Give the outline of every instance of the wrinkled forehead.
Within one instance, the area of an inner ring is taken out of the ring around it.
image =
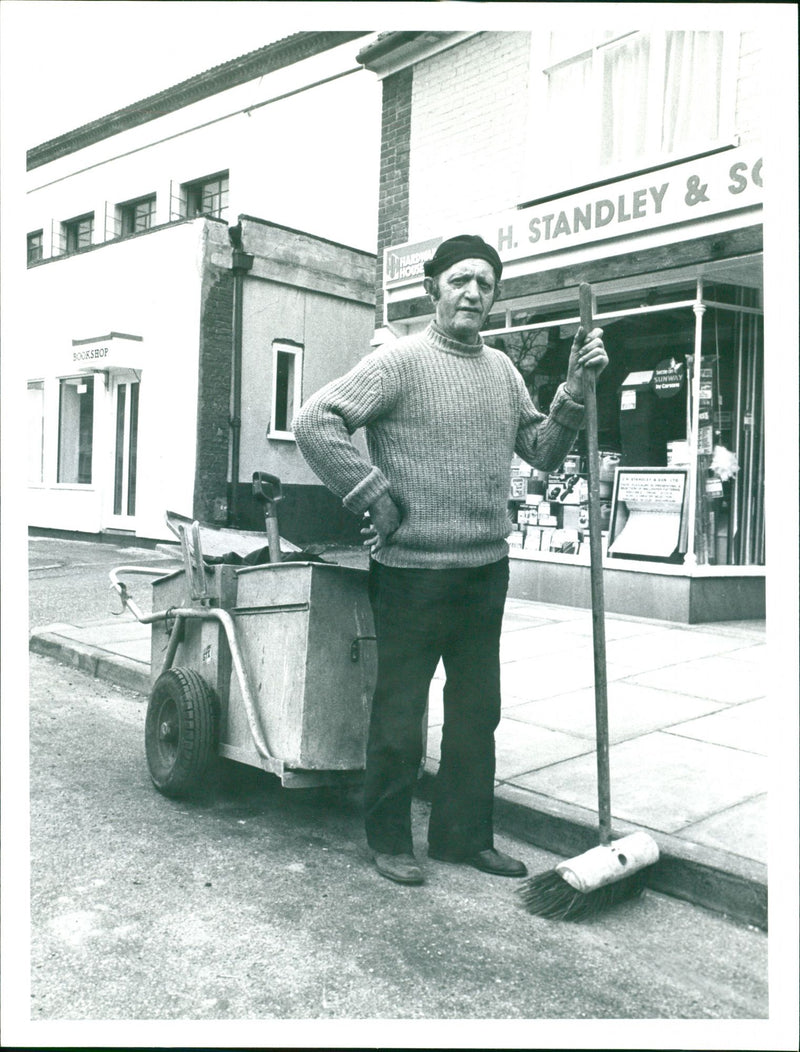
[[[496,282],[494,269],[488,261],[481,258],[466,258],[455,263],[441,272],[440,277],[444,280],[450,280],[458,278],[478,278],[488,280],[493,286]]]

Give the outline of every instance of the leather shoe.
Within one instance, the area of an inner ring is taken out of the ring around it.
[[[527,875],[527,869],[524,863],[492,848],[475,853],[470,856],[459,857],[443,853],[428,851],[429,858],[441,861],[466,864],[485,872],[495,875],[513,877],[523,877]]]
[[[484,872],[499,876],[516,877],[526,877],[527,869],[524,863],[492,848],[477,853],[466,860],[468,864]]]
[[[409,854],[399,854],[395,855],[375,853],[374,859],[377,870],[383,876],[400,884],[418,885],[424,882],[423,874],[413,855]]]

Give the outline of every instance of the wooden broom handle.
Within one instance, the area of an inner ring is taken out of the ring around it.
[[[592,368],[583,371],[585,414],[585,428],[587,445],[590,547],[590,571],[593,635],[598,806],[600,844],[607,845],[611,842],[611,823],[609,741],[603,575],[599,475],[598,421],[596,391],[596,373]],[[592,291],[589,283],[581,283],[579,287],[580,323],[587,334],[594,327],[592,313]]]

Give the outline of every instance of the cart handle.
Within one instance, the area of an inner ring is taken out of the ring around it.
[[[157,620],[163,619],[163,615],[144,615],[129,593],[126,584],[118,579],[120,574],[134,574],[158,577],[166,576],[163,568],[157,569],[149,567],[123,566],[112,569],[109,573],[110,587],[118,593],[123,605],[123,612],[125,608],[129,609],[140,623],[150,624]]]
[[[233,618],[226,610],[215,608],[175,607],[145,615],[128,593],[125,583],[117,579],[123,573],[154,576],[164,576],[163,571],[144,567],[124,566],[113,569],[109,573],[112,588],[117,591],[123,603],[134,615],[140,623],[151,624],[173,618],[175,622],[171,632],[162,673],[172,666],[184,620],[193,619],[218,621],[225,632],[234,669],[239,683],[246,716],[257,751],[267,760],[274,760],[261,727],[254,699],[238,643]]]

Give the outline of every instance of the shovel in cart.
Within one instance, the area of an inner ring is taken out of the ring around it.
[[[252,487],[253,495],[257,501],[264,503],[265,528],[268,541],[269,560],[272,564],[281,561],[281,542],[277,512],[277,502],[282,499],[282,491],[280,479],[276,476],[265,472],[255,471],[252,477]]]

